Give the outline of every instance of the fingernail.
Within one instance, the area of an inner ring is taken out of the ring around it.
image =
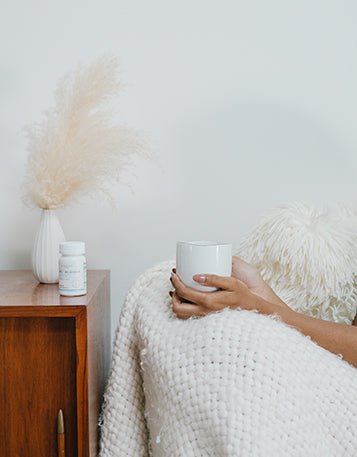
[[[172,270],[175,274],[176,272],[176,268],[173,268]]]
[[[172,277],[171,275],[170,280],[172,283]]]
[[[196,282],[204,283],[206,281],[207,277],[206,275],[194,275],[193,278]]]
[[[172,298],[173,292],[172,291],[169,291],[169,294]]]

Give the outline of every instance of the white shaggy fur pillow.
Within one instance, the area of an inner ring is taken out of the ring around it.
[[[280,205],[266,213],[258,224],[243,240],[238,249],[237,255],[258,268],[264,279],[280,297],[284,301],[294,310],[304,314],[336,322],[351,324],[356,314],[357,300],[357,214],[354,208],[341,205],[326,207],[318,207],[304,203],[292,203],[287,205]]]

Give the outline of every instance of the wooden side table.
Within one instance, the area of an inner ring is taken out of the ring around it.
[[[58,284],[45,285],[37,282],[30,271],[0,271],[0,457],[57,457],[57,416],[59,409],[63,409],[66,437],[66,457],[93,457],[97,455],[98,437],[98,420],[105,384],[109,369],[111,350],[110,327],[110,272],[106,270],[88,271],[88,293],[83,297],[61,297],[58,292]]]

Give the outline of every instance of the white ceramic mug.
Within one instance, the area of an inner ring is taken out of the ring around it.
[[[201,285],[192,279],[195,274],[215,274],[221,276],[231,276],[232,266],[232,245],[227,243],[221,243],[206,241],[192,241],[190,242],[177,242],[176,251],[176,272],[184,284],[189,287],[201,291],[213,291],[218,289],[213,287],[209,287]]]

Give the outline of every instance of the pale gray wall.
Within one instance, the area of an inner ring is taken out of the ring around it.
[[[53,104],[53,90],[60,76],[81,61],[87,63],[105,51],[120,56],[127,86],[118,106],[121,120],[146,132],[158,152],[159,164],[139,163],[136,172],[138,179],[133,181],[134,194],[124,187],[117,187],[118,214],[102,201],[87,201],[58,212],[67,238],[86,240],[90,268],[111,268],[113,330],[116,325],[125,293],[138,274],[156,262],[173,257],[177,239],[217,239],[231,241],[237,246],[241,236],[255,223],[261,211],[278,203],[293,200],[349,200],[355,197],[355,176],[357,171],[356,84],[357,3],[320,0],[278,1],[215,1],[182,0],[72,1],[19,0],[2,2],[0,21],[0,132],[1,136],[0,203],[0,269],[30,268],[29,257],[40,212],[24,208],[19,198],[19,187],[24,172],[25,140],[19,133],[23,125],[39,119],[41,112]]]

